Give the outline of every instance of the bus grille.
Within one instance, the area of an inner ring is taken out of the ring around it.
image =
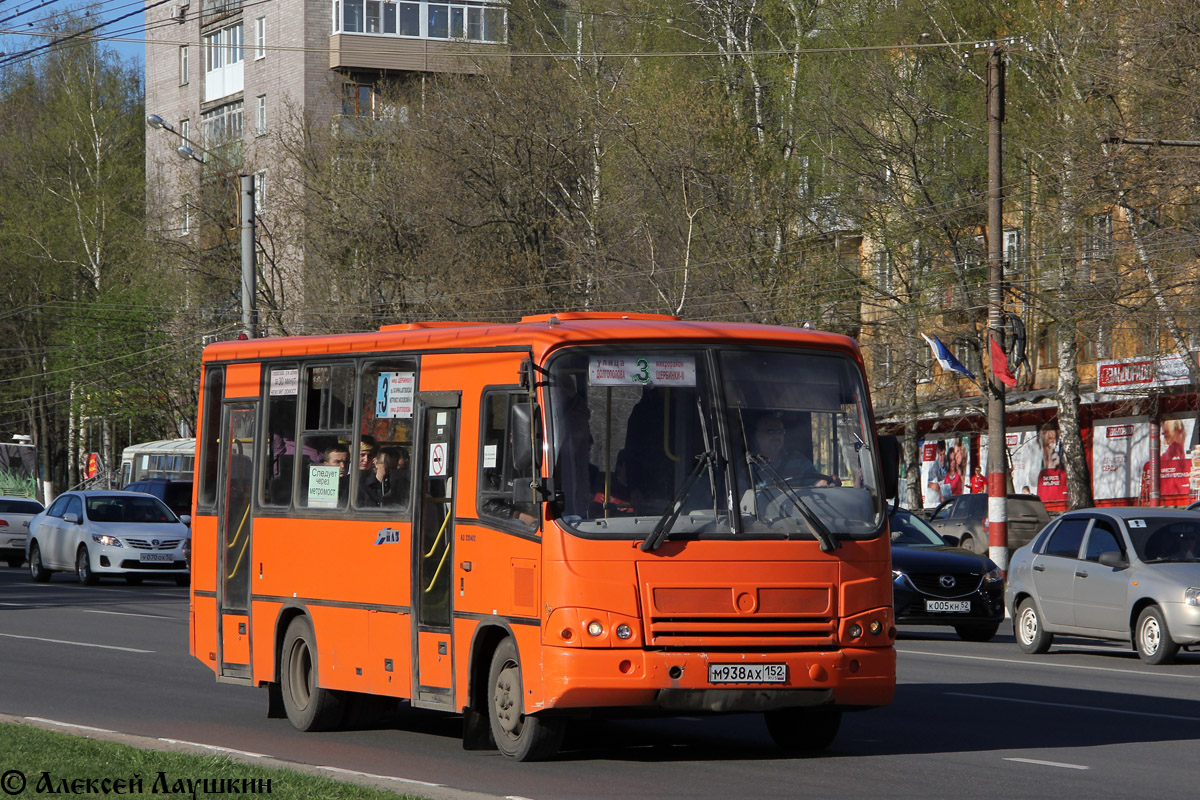
[[[723,585],[691,586],[658,584],[645,586],[647,614],[647,643],[651,646],[670,648],[768,648],[777,649],[825,647],[834,643],[837,631],[836,611],[831,587],[827,585],[766,585],[737,582]]]
[[[648,628],[648,645],[669,648],[721,648],[786,649],[824,647],[834,644],[836,636],[836,621],[828,617],[765,617],[747,616],[731,618],[721,617],[664,617],[651,617]]]

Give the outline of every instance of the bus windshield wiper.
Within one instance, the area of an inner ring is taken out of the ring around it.
[[[716,454],[714,450],[710,449],[697,458],[696,464],[681,485],[672,500],[671,506],[665,510],[651,533],[640,546],[642,551],[649,552],[658,548],[667,538],[669,530],[678,518],[693,486],[708,466],[716,460]]]
[[[761,469],[775,487],[790,500],[813,530],[814,534],[819,541],[821,552],[831,552],[839,547],[840,543],[834,538],[831,531],[809,505],[772,466],[764,457],[758,454],[748,453],[748,460]]]

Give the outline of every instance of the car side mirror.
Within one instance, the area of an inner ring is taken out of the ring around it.
[[[190,527],[191,519],[190,515],[179,515],[179,521],[186,526]]]
[[[81,524],[81,519],[79,515],[74,512],[68,512],[63,515],[63,521],[72,524]]]
[[[940,534],[940,537],[945,544],[952,547],[957,547],[959,544],[959,539],[955,537],[944,534]]]
[[[1117,551],[1108,551],[1100,554],[1097,560],[1101,565],[1117,569],[1122,569],[1128,567],[1128,561],[1124,555]]]

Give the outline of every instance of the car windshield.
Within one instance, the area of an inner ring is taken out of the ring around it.
[[[151,523],[169,523],[178,521],[174,513],[155,497],[149,496],[136,496],[103,495],[88,497],[86,501],[86,511],[88,519],[94,522]]]
[[[1149,517],[1127,519],[1127,525],[1134,549],[1141,561],[1149,563],[1176,562],[1200,562],[1200,519],[1194,521],[1175,517],[1165,518]]]
[[[42,511],[43,507],[40,503],[30,500],[26,500],[0,499],[0,514],[27,514],[34,515]]]
[[[889,518],[892,545],[920,547],[939,546],[945,546],[945,542],[938,533],[919,517],[902,509],[897,509]]]
[[[754,533],[800,538],[879,535],[885,514],[862,374],[851,358],[813,351],[681,348],[659,350],[634,346],[614,349],[576,348],[554,357],[549,368],[553,479],[562,520],[582,533],[645,539],[657,528],[669,535],[714,536]]]

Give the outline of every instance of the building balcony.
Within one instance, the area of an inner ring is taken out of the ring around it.
[[[507,10],[505,6],[483,3],[391,2],[384,0],[333,0],[334,28],[330,43],[330,68],[433,72],[474,73],[482,71],[490,60],[503,56],[507,39]]]

